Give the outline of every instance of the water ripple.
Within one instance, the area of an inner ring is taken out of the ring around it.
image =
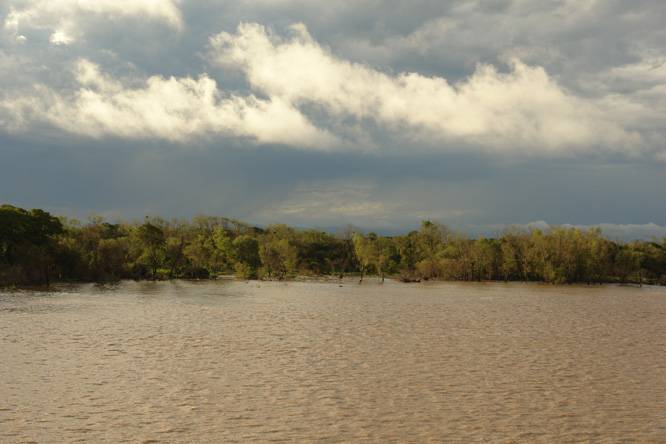
[[[227,282],[124,283],[112,286],[77,286],[50,293],[25,292],[0,294],[0,442],[274,442],[315,441],[338,442],[666,442],[666,291],[662,289],[560,287],[514,284],[479,284],[369,285],[312,283],[249,283]]]

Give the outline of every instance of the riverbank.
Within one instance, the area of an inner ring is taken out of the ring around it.
[[[141,223],[109,223],[96,218],[86,224],[58,218],[40,210],[29,210],[3,205],[0,210],[0,282],[11,285],[46,284],[56,281],[88,282],[133,279],[209,278],[232,272],[241,279],[282,279],[305,275],[317,279],[347,275],[397,277],[407,281],[445,280],[449,281],[528,281],[558,284],[609,282],[666,284],[666,239],[625,243],[605,238],[599,229],[582,230],[570,227],[555,227],[551,229],[508,230],[494,238],[472,238],[431,221],[423,221],[420,228],[403,235],[385,236],[350,229],[336,235],[316,230],[303,230],[281,225],[255,227],[226,218],[201,216],[188,221],[147,218]]]
[[[0,291],[10,292],[17,291],[50,291],[54,289],[71,286],[84,285],[115,286],[126,282],[143,283],[150,283],[187,282],[204,284],[208,282],[217,282],[221,281],[255,283],[315,283],[336,284],[349,286],[393,284],[407,287],[412,286],[446,284],[520,284],[550,287],[558,287],[598,288],[603,286],[614,287],[657,287],[661,288],[666,287],[665,283],[645,282],[612,282],[556,284],[538,281],[519,281],[489,280],[473,281],[432,279],[426,280],[417,280],[405,282],[398,276],[387,276],[383,278],[379,276],[364,276],[363,280],[360,280],[360,275],[330,276],[298,276],[287,279],[245,279],[229,274],[203,279],[174,278],[170,279],[127,279],[92,281],[54,281],[47,285],[0,285]]]

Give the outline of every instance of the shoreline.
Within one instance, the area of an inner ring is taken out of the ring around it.
[[[63,288],[89,285],[102,287],[107,286],[111,287],[121,285],[125,283],[173,283],[177,282],[198,283],[230,282],[243,283],[279,283],[290,284],[294,283],[327,284],[336,284],[348,286],[361,286],[368,285],[381,286],[385,284],[409,287],[430,286],[441,284],[482,285],[527,285],[550,288],[590,288],[617,287],[640,288],[666,288],[664,284],[645,282],[641,284],[636,282],[566,283],[556,284],[539,281],[511,280],[507,281],[501,280],[483,280],[477,281],[434,279],[405,282],[396,277],[386,277],[382,283],[380,276],[365,276],[362,282],[358,280],[358,276],[346,276],[342,278],[330,276],[300,276],[288,279],[244,279],[231,275],[223,275],[213,278],[202,279],[186,278],[160,279],[123,279],[107,281],[55,281],[48,285],[0,285],[0,292],[8,293],[29,291],[36,292],[49,292]]]
[[[437,280],[461,282],[504,281],[524,281],[557,284],[629,283],[666,285],[666,239],[620,243],[604,237],[600,229],[581,230],[571,227],[557,227],[547,230],[509,230],[491,238],[470,237],[428,220],[423,221],[420,228],[401,235],[387,236],[361,232],[351,228],[337,235],[321,231],[277,225],[255,227],[221,217],[199,216],[189,221],[168,221],[158,218],[146,218],[144,222],[112,224],[97,218],[85,224],[62,220],[39,209],[28,210],[3,204],[0,208],[0,219],[7,221],[0,238],[0,284],[6,286],[49,285],[53,282],[92,282],[122,279],[159,280],[178,278],[199,279],[225,278],[232,273],[240,279],[312,281],[334,281],[342,276],[373,279],[395,278],[407,283]]]

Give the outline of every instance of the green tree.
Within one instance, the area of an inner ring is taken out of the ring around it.
[[[440,257],[446,243],[451,238],[452,234],[449,228],[443,225],[429,221],[423,221],[420,229],[416,238],[416,243],[420,259],[417,264],[417,268],[421,276],[426,279],[434,279],[442,276],[442,271]]]
[[[166,250],[166,241],[163,229],[147,220],[143,225],[139,226],[136,232],[136,237],[139,243],[140,250],[140,254],[137,260],[138,263],[144,266],[150,271],[150,275],[152,279],[158,278],[157,272],[160,266],[164,263]]]
[[[401,280],[405,282],[412,282],[418,280],[416,267],[419,260],[418,241],[418,232],[412,231],[408,235],[396,238],[396,243],[400,259],[399,267]]]
[[[235,268],[237,276],[243,279],[247,279],[256,278],[258,269],[261,264],[261,261],[259,251],[259,243],[257,239],[248,235],[242,235],[233,240],[233,245],[235,256]]]
[[[376,258],[377,254],[374,243],[376,236],[374,233],[370,233],[367,238],[358,233],[355,233],[352,238],[355,254],[359,265],[360,277],[360,282],[363,281],[365,274],[369,272],[371,268],[376,262]]]
[[[386,274],[395,272],[397,270],[400,259],[399,251],[393,240],[385,237],[379,237],[374,240],[374,264],[375,268],[379,274],[382,283],[384,282]]]
[[[57,251],[56,236],[62,234],[64,229],[60,220],[43,210],[35,209],[29,211],[9,205],[1,205],[0,210],[0,281],[14,281],[10,283],[38,283],[49,284],[52,275],[56,267],[55,259]]]

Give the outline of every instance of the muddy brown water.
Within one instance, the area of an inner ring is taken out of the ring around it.
[[[558,287],[522,284],[405,284],[271,283],[219,282],[124,283],[109,288],[83,284],[47,293],[30,292],[0,293],[0,442],[271,442],[597,442],[601,443],[666,442],[666,288]]]

